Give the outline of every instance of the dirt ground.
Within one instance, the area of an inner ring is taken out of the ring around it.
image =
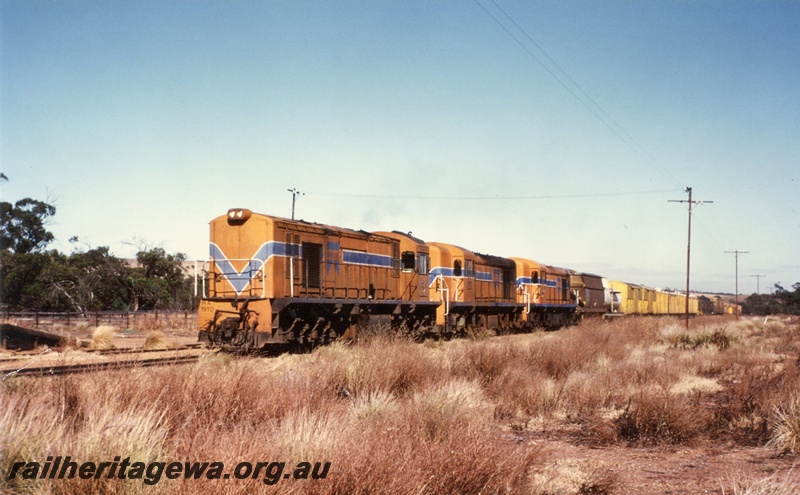
[[[718,445],[663,447],[629,447],[616,445],[592,448],[557,439],[542,438],[541,444],[549,468],[538,474],[544,483],[549,479],[557,479],[564,484],[564,493],[605,493],[625,495],[632,494],[734,494],[734,488],[745,486],[772,476],[777,480],[789,479],[800,481],[792,470],[796,460],[791,457],[777,456],[775,451],[764,448],[747,448]]]
[[[800,493],[800,471],[793,469],[799,460],[796,456],[778,454],[777,450],[764,447],[737,445],[727,440],[696,440],[687,445],[634,446],[618,443],[594,447],[579,439],[580,426],[566,425],[563,419],[550,419],[508,432],[518,441],[539,449],[545,466],[534,474],[534,488],[547,495],[588,494],[638,495],[647,494],[721,494],[758,495],[777,494],[784,495]]]

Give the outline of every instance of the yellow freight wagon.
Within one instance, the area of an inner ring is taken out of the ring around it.
[[[656,290],[656,299],[654,313],[661,315],[665,315],[669,314],[669,293],[662,290]]]
[[[637,304],[633,298],[633,293],[630,284],[621,281],[609,280],[608,283],[611,290],[618,293],[619,303],[619,312],[623,314],[635,314],[638,310]]]

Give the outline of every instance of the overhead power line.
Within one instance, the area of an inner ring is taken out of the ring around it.
[[[508,13],[493,0],[492,3],[514,27],[521,34],[548,60],[548,64],[538,57],[519,37],[477,0],[473,1],[499,26],[541,67],[612,133],[656,171],[676,186],[682,184],[666,168],[635,139],[566,72],[560,66]]]
[[[618,192],[552,195],[490,196],[418,196],[396,195],[366,194],[356,194],[325,192],[307,192],[308,195],[362,198],[405,200],[444,201],[498,201],[573,199],[599,197],[614,197],[636,195],[662,194],[675,192],[671,189],[659,190]]]

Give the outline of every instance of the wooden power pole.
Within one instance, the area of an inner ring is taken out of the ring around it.
[[[725,251],[725,253],[732,254],[736,255],[735,256],[735,302],[737,306],[736,315],[737,320],[739,318],[738,303],[738,295],[739,291],[738,286],[738,259],[740,254],[748,254],[748,251],[742,251],[736,250],[734,251]]]
[[[685,323],[687,330],[689,327],[689,307],[690,285],[690,265],[691,243],[691,221],[693,206],[705,203],[713,203],[713,201],[692,201],[692,187],[686,187],[684,191],[688,193],[688,200],[668,200],[669,202],[688,203],[688,231],[687,254],[686,284],[685,317]]]

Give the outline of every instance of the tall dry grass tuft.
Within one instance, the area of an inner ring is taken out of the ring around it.
[[[625,411],[614,421],[620,438],[630,443],[657,444],[661,443],[670,444],[679,444],[688,442],[705,429],[709,423],[709,418],[704,413],[703,409],[695,407],[686,401],[678,400],[669,393],[662,391],[642,391],[639,395],[633,398]]]
[[[375,335],[351,347],[338,343],[317,350],[311,358],[308,368],[310,378],[348,395],[357,396],[380,390],[399,395],[411,394],[416,389],[440,380],[443,375],[443,364],[435,360],[433,356],[434,350],[397,337],[381,335]]]
[[[791,399],[775,408],[773,424],[773,434],[767,445],[778,450],[783,453],[788,453],[794,455],[800,453],[800,397],[795,393]]]
[[[800,367],[796,360],[788,361],[773,354],[769,345],[748,345],[732,349],[726,353],[725,359],[720,361],[725,372],[720,375],[719,382],[725,386],[715,406],[715,412],[720,430],[742,445],[763,445],[771,439],[770,418],[774,418],[776,410],[787,411],[786,397],[795,397],[800,386]],[[757,338],[764,344],[768,344],[771,339],[761,336]]]
[[[114,336],[117,330],[116,327],[105,325],[100,325],[92,332],[92,341],[90,345],[90,349],[99,350],[109,350],[115,348],[114,340]]]
[[[293,462],[299,462],[304,460],[325,458],[339,451],[347,440],[345,433],[347,429],[340,421],[338,414],[334,414],[330,411],[325,411],[306,409],[300,409],[282,417],[275,429],[274,442],[281,459],[285,459]]]
[[[456,431],[471,430],[486,423],[491,417],[492,409],[484,396],[483,391],[478,382],[459,379],[453,379],[441,384],[429,387],[416,393],[410,399],[406,412],[410,411],[406,419],[417,433],[424,433],[426,439],[433,441],[438,441]]]
[[[767,477],[747,480],[733,480],[730,495],[795,495],[800,492],[800,476],[792,469],[786,472],[777,472]],[[723,488],[722,495],[726,495],[730,492]]]
[[[672,324],[661,329],[661,339],[672,348],[686,349],[713,346],[717,349],[722,350],[728,349],[737,339],[737,333],[743,331],[739,329],[735,333],[724,327],[710,326],[712,327],[701,327],[687,330],[678,325]]]
[[[65,379],[55,383],[26,381],[30,388],[23,388],[24,394],[9,393],[7,386],[0,397],[0,464],[4,474],[10,473],[11,464],[19,461],[44,463],[48,457],[67,456],[79,464],[88,461],[100,462],[128,458],[145,462],[160,461],[172,454],[166,447],[166,430],[163,423],[165,413],[160,406],[140,403],[135,409],[120,409],[114,401],[112,388],[105,388],[105,397],[87,393],[82,380]],[[76,493],[143,493],[150,490],[139,480],[121,480],[104,477],[86,480],[78,477],[46,481],[25,479],[20,475],[12,479],[3,479],[2,493],[37,493],[41,492]],[[101,379],[107,386],[109,381]]]
[[[538,495],[610,495],[617,492],[618,477],[611,469],[596,462],[579,459],[563,458],[535,471],[532,477],[532,489],[530,493]]]
[[[392,418],[398,413],[399,407],[397,398],[389,392],[382,390],[372,390],[365,394],[361,394],[350,401],[349,414],[350,412],[350,419],[357,427],[368,427],[372,425],[384,423]]]
[[[143,347],[146,350],[163,350],[168,348],[168,343],[166,334],[162,331],[158,330],[154,330],[147,333]]]
[[[476,379],[484,383],[489,383],[502,374],[508,366],[510,362],[514,362],[520,355],[527,354],[528,350],[524,342],[517,338],[510,337],[476,341],[452,342],[446,347],[445,352],[450,371],[453,375],[469,379]]]
[[[343,432],[336,453],[337,464],[331,468],[332,476],[311,493],[393,493],[404,494],[427,493],[517,493],[526,490],[530,468],[539,460],[538,450],[521,445],[510,438],[499,438],[491,426],[491,408],[478,382],[456,378],[426,387],[405,398],[392,398],[385,392],[372,393],[370,412],[377,405],[380,420],[373,415],[363,416],[364,399],[352,400],[350,421],[330,427]]]
[[[557,381],[538,370],[526,366],[512,367],[507,368],[503,374],[495,378],[490,385],[490,390],[497,405],[497,411],[499,415],[509,415],[515,417],[529,417],[550,416],[558,412],[562,404],[564,385],[564,381]]]
[[[54,406],[50,397],[44,396],[27,396],[15,394],[10,396],[3,394],[0,398],[0,431],[0,489],[3,493],[35,493],[41,484],[38,480],[6,479],[12,468],[13,463],[22,460],[44,459],[50,454],[53,440],[65,435],[65,426],[52,418]]]

